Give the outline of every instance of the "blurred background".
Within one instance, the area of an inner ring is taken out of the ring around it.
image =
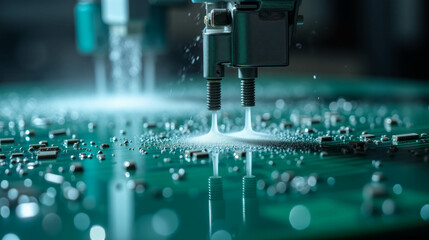
[[[305,16],[304,25],[299,28],[294,38],[293,49],[291,53],[291,64],[289,68],[264,69],[260,73],[271,72],[307,76],[326,75],[338,77],[383,77],[402,79],[419,79],[425,82],[429,77],[426,65],[429,22],[427,11],[429,2],[422,0],[347,0],[303,0],[300,12]],[[93,80],[93,66],[91,57],[80,56],[76,50],[73,10],[76,0],[1,0],[0,5],[0,82],[64,81],[83,82]],[[158,60],[157,72],[158,76],[171,76],[184,81],[189,81],[202,72],[201,58],[197,58],[202,54],[201,42],[195,40],[201,33],[203,26],[201,17],[204,10],[199,4],[189,4],[185,7],[170,10],[169,19],[169,51]]]

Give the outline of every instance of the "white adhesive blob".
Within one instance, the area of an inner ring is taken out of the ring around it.
[[[193,137],[185,140],[185,143],[193,145],[212,147],[240,147],[240,148],[256,146],[270,146],[284,144],[285,142],[280,138],[274,135],[265,133],[257,132],[252,129],[251,118],[251,109],[249,106],[245,111],[245,126],[243,130],[238,132],[230,133],[227,134],[219,132],[218,128],[217,117],[217,112],[212,112],[212,123],[210,132],[204,135],[200,136]]]

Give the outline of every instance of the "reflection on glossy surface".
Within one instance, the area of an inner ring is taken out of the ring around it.
[[[119,180],[113,181],[109,184],[109,228],[114,239],[132,239],[132,234],[134,222],[134,207],[133,192],[127,188],[125,180]]]
[[[102,227],[98,225],[94,225],[90,230],[90,239],[93,240],[104,240],[106,237],[106,233],[103,227]]]
[[[211,239],[214,234],[220,230],[225,230],[227,227],[225,216],[225,201],[223,197],[223,190],[222,177],[219,176],[215,177],[214,176],[209,178],[208,183],[209,188],[208,189],[208,195],[209,203],[208,201],[209,213],[209,235]]]
[[[242,179],[242,204],[241,208],[242,222],[242,228],[235,233],[242,238],[247,238],[255,231],[257,231],[258,220],[259,216],[259,207],[256,192],[256,177],[252,175],[252,155],[251,151],[246,151],[246,175]],[[208,190],[209,196],[209,215],[210,239],[232,239],[231,231],[231,225],[226,218],[225,211],[225,201],[223,197],[222,177],[218,176],[213,176],[209,178],[209,186]],[[215,161],[213,164],[213,169],[216,174],[219,162]],[[240,214],[234,207],[232,215]],[[218,152],[213,159],[218,161]]]
[[[45,232],[49,235],[54,236],[60,233],[60,232],[63,228],[63,223],[61,219],[57,214],[53,213],[49,213],[43,218],[42,225],[42,226]]]
[[[81,213],[76,214],[73,221],[76,228],[77,229],[81,231],[84,231],[89,227],[90,223],[90,219],[88,215],[84,213],[81,212]]]
[[[39,207],[36,203],[32,202],[28,202],[30,203],[23,203],[18,205],[16,209],[16,215],[20,218],[28,218],[36,216],[39,212]]]
[[[218,177],[219,175],[219,152],[217,151],[213,151],[212,154],[213,173],[213,177]]]
[[[310,212],[307,207],[306,207],[302,205],[296,205],[298,206],[294,206],[290,212],[289,216],[289,220],[292,227],[297,230],[303,230],[307,228],[310,225],[311,221],[311,216]]]
[[[242,179],[242,201],[243,207],[242,205],[243,232],[243,236],[251,236],[253,232],[258,230],[259,207],[256,192],[256,181],[257,181],[256,177],[252,175],[252,162],[253,160],[251,151],[246,151],[246,175]]]
[[[420,212],[421,218],[426,221],[429,221],[429,204],[425,204],[421,209]]]
[[[20,240],[20,239],[16,234],[12,233],[8,233],[4,235],[2,239],[3,240]]]
[[[168,237],[175,233],[179,226],[180,225],[180,221],[175,211],[171,209],[161,209],[154,214],[152,218],[152,226],[155,232],[159,235],[164,237]]]

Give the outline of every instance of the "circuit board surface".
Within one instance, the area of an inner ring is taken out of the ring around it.
[[[0,92],[0,236],[4,239],[108,239],[262,239],[337,238],[420,233],[427,232],[429,217],[429,165],[429,117],[428,86],[390,81],[378,82],[368,79],[358,79],[349,83],[320,78],[318,82],[297,80],[298,84],[284,83],[282,79],[272,78],[257,85],[257,105],[253,110],[253,130],[271,137],[270,141],[250,136],[232,140],[227,144],[207,144],[188,141],[209,132],[211,115],[204,109],[204,83],[196,86],[166,86],[177,90],[163,92],[155,96],[93,98],[92,93],[73,89],[55,92],[51,86],[22,87],[12,86]],[[239,132],[244,126],[244,111],[239,105],[239,86],[232,81],[225,82],[223,110],[219,114],[219,130],[224,133]],[[219,162],[217,177],[214,171],[213,158],[217,154]],[[246,162],[252,160],[252,173],[247,178]]]

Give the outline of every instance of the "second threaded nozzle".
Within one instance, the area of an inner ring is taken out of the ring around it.
[[[215,79],[217,80],[209,79],[211,80],[207,80],[207,106],[208,110],[213,111],[217,111],[221,109],[221,84],[220,79]]]

